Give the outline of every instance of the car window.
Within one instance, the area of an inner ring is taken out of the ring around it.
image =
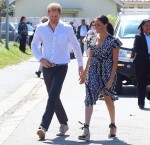
[[[142,20],[123,20],[121,23],[121,25],[119,33],[120,38],[134,38],[136,34],[140,33],[139,32],[138,27]]]
[[[2,31],[6,31],[6,23],[1,23],[1,27]],[[9,31],[13,31],[15,29],[9,22]]]

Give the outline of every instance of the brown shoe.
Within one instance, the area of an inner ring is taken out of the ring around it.
[[[44,128],[40,127],[37,132],[37,134],[41,140],[44,140],[45,138],[46,130]]]
[[[62,124],[61,123],[59,133],[55,135],[60,136],[66,135],[65,134],[68,130],[69,129],[68,125]]]

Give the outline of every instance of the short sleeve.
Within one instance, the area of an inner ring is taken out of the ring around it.
[[[114,40],[112,46],[114,48],[120,49],[120,48],[122,44],[122,43],[118,38],[114,38]]]

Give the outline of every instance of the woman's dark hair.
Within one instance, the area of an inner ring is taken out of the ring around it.
[[[138,27],[138,29],[141,31],[139,32],[143,32],[143,28],[142,27],[145,23],[150,22],[150,19],[144,19],[140,24]]]
[[[112,25],[109,21],[109,20],[105,15],[101,15],[101,16],[97,18],[100,22],[101,21],[104,25],[107,24],[107,30],[109,34],[114,35],[114,29]]]
[[[94,22],[95,24],[95,20],[92,20],[89,26],[91,28],[93,24]]]
[[[23,20],[23,19],[27,18],[23,16],[20,18],[20,22],[24,21]]]

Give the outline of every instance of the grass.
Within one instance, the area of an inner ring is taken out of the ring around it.
[[[9,49],[7,49],[5,48],[5,44],[3,40],[1,43],[0,41],[0,69],[4,68],[4,67],[12,65],[17,64],[28,59],[32,57],[31,48],[30,50],[29,46],[26,45],[26,52],[28,53],[22,53],[19,49],[19,44],[17,43],[9,42]]]

